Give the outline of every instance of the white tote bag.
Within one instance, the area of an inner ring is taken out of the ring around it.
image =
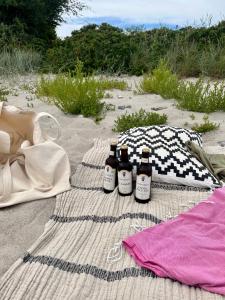
[[[32,112],[26,112],[13,106],[7,106],[0,102],[0,208],[24,202],[51,197],[70,189],[70,185],[69,181],[70,175],[70,166],[68,157],[64,149],[54,142],[60,136],[60,126],[56,119],[48,113],[42,113],[36,114]],[[53,138],[43,133],[39,124],[39,120],[44,117],[48,117],[54,120],[57,126],[58,132],[57,137]]]

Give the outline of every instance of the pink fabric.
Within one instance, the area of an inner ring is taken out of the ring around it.
[[[173,220],[168,221],[147,229],[132,236],[122,242],[126,249],[139,265],[151,270],[159,276],[172,278],[188,285],[200,287],[208,291],[220,294],[225,295],[225,187],[213,191],[215,192],[206,200],[200,203],[187,212],[181,214]]]

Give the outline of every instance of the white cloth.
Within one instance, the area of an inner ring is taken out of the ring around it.
[[[39,118],[46,116],[51,118],[56,122],[58,130],[58,138],[60,134],[59,125],[56,119],[47,113],[34,114],[33,123],[33,145],[26,139],[16,153],[16,158],[11,161],[8,159],[6,163],[0,165],[0,208],[24,202],[51,197],[70,189],[70,185],[69,181],[70,175],[70,166],[68,157],[64,149],[53,141],[56,139],[43,134],[39,125]],[[0,128],[0,154],[10,154],[10,135]],[[1,112],[5,109],[14,113],[18,113],[21,111],[16,108],[4,106],[0,102],[0,119],[1,117]]]

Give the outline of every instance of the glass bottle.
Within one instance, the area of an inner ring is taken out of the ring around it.
[[[117,174],[118,160],[116,156],[117,145],[117,141],[115,140],[113,140],[110,145],[110,151],[109,156],[106,160],[105,164],[104,177],[103,185],[103,189],[105,193],[112,193],[117,185]]]
[[[124,144],[124,145],[121,146],[120,151],[121,151],[120,160],[118,166],[118,191],[120,195],[124,196],[128,196],[132,194],[132,165],[128,157],[128,146]]]
[[[138,166],[137,171],[136,183],[135,200],[140,203],[146,203],[150,201],[151,199],[151,191],[152,171],[152,167],[150,163],[149,162],[150,149],[148,148],[144,148],[143,150],[142,148],[142,153],[141,164]]]

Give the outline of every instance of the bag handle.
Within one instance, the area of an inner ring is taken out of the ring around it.
[[[12,179],[10,167],[9,160],[7,160],[7,161],[3,166],[2,170],[1,174],[2,173],[3,191],[2,195],[0,195],[0,201],[7,199],[10,196],[12,188]]]
[[[55,117],[48,113],[44,112],[41,112],[37,114],[33,121],[36,126],[40,127],[37,125],[39,120],[43,117],[48,117],[52,119],[55,123],[57,127],[57,133],[56,137],[52,137],[46,133],[43,133],[43,135],[42,135],[45,140],[49,140],[54,141],[59,139],[61,135],[61,127],[59,123]],[[35,140],[37,137],[38,141],[40,137],[36,135],[38,135],[38,130],[40,133],[39,127],[38,129],[34,130],[34,138]]]

